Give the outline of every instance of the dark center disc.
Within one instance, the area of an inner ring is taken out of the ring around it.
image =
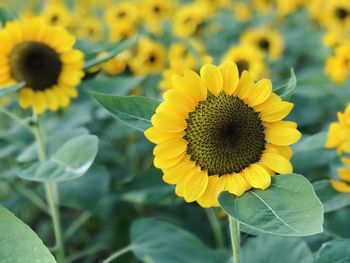
[[[335,11],[336,16],[339,20],[343,20],[348,17],[350,13],[349,12],[349,11],[343,8],[337,8]]]
[[[244,70],[249,70],[249,65],[248,61],[242,59],[237,61],[236,60],[237,69],[238,67],[239,76],[241,76]]]
[[[262,38],[264,39],[259,40],[258,44],[260,48],[266,51],[268,51],[270,47],[270,42],[266,39]]]
[[[49,46],[40,42],[28,41],[29,42],[24,42],[16,46],[10,54],[10,62],[11,76],[18,81],[25,81],[26,86],[30,87],[35,90],[44,90],[56,84],[62,68],[62,63],[57,53]]]
[[[251,164],[258,162],[265,147],[264,127],[257,113],[250,107],[237,97],[231,96],[221,93],[218,97],[210,96],[206,100],[199,103],[194,111],[190,113],[187,122],[187,128],[184,138],[188,143],[187,153],[191,156],[191,160],[195,161],[203,170],[207,170],[210,176],[216,174],[220,176],[225,174],[238,173]]]

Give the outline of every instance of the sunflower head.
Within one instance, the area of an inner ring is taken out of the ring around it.
[[[9,22],[0,32],[0,37],[2,41],[0,48],[0,86],[5,86],[11,83],[24,81],[26,86],[19,91],[19,103],[22,108],[26,108],[33,107],[36,113],[40,114],[47,108],[54,111],[61,107],[67,107],[71,98],[77,96],[76,88],[84,74],[82,68],[84,63],[83,58],[83,53],[77,50],[72,49],[75,40],[64,28],[45,25],[43,21],[39,19],[33,19],[22,22]]]
[[[256,188],[265,189],[270,185],[272,175],[279,173],[283,174],[292,172],[292,167],[289,161],[292,153],[289,145],[295,143],[301,135],[293,122],[283,121],[293,107],[293,103],[282,101],[272,90],[271,81],[266,79],[254,82],[249,73],[244,70],[240,78],[237,65],[232,62],[226,62],[220,66],[206,65],[201,68],[200,75],[190,70],[185,70],[184,76],[176,75],[172,77],[172,88],[164,93],[164,101],[160,104],[152,118],[152,127],[145,131],[145,136],[152,142],[157,144],[153,152],[155,156],[154,165],[164,172],[163,178],[165,182],[176,185],[176,194],[182,197],[188,202],[197,201],[202,207],[218,206],[217,197],[220,192],[227,191],[239,196],[252,187]]]
[[[346,166],[339,168],[338,169],[338,174],[339,180],[331,179],[330,181],[333,188],[335,190],[341,193],[350,193],[350,158],[344,157],[342,159],[341,157],[341,162]]]

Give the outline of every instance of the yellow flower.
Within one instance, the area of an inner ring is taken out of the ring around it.
[[[259,49],[270,57],[275,60],[280,58],[283,52],[284,45],[282,36],[276,31],[270,28],[266,27],[259,27],[261,28],[250,29],[245,32],[241,37],[242,43],[248,45],[252,45]]]
[[[44,20],[45,20],[46,24],[53,26],[61,26],[66,27],[70,24],[71,20],[71,16],[68,10],[64,4],[59,4],[55,3],[57,4],[48,5],[43,11],[41,15]]]
[[[266,13],[271,11],[274,7],[274,2],[270,0],[253,0],[253,4],[254,8],[262,13]]]
[[[323,13],[323,14],[320,18],[323,25],[328,28],[340,28],[345,29],[350,27],[350,1],[346,0],[333,0],[331,1],[326,1],[325,6]]]
[[[135,75],[144,75],[149,74],[160,73],[164,68],[165,50],[162,44],[156,42],[149,39],[145,37],[143,37],[139,40],[137,48],[136,53],[131,60],[129,64],[132,71]]]
[[[129,51],[124,51],[113,58],[107,61],[104,66],[103,69],[107,74],[112,75],[116,75],[124,72],[126,68],[128,62],[130,58],[130,54]]]
[[[332,187],[337,191],[343,193],[350,193],[350,158],[341,158],[342,163],[346,165],[346,167],[339,168],[338,171],[338,175],[340,179],[341,180],[333,180],[335,179],[330,180]]]
[[[292,151],[289,145],[298,141],[301,136],[300,132],[296,129],[296,123],[282,120],[293,108],[293,103],[282,101],[272,90],[272,84],[270,80],[264,79],[255,83],[248,72],[244,71],[240,79],[236,64],[232,62],[226,62],[219,67],[208,64],[201,68],[200,75],[190,70],[184,70],[184,76],[177,75],[172,78],[173,88],[164,93],[164,101],[160,104],[151,120],[153,126],[145,131],[145,136],[156,145],[153,152],[155,156],[154,165],[163,171],[163,180],[167,183],[176,185],[176,194],[189,202],[197,201],[202,207],[218,206],[217,197],[220,192],[227,191],[239,196],[252,187],[262,189],[269,188],[271,181],[271,177],[275,172],[283,174],[292,172],[292,166],[290,162]]]
[[[322,40],[323,44],[330,47],[336,47],[341,44],[345,42],[350,39],[350,27],[348,31],[342,30],[338,27],[328,31],[324,34],[324,36]]]
[[[78,28],[76,30],[76,35],[79,37],[84,38],[88,38],[93,40],[98,41],[102,40],[104,35],[103,29],[103,25],[101,23],[97,18],[90,16],[82,18],[84,19],[84,23],[77,24]]]
[[[136,34],[136,25],[127,21],[122,22],[114,23],[110,24],[109,33],[109,39],[114,42],[116,42],[130,38]]]
[[[3,42],[0,46],[0,86],[6,86],[14,82],[25,81],[25,86],[19,92],[19,103],[22,108],[26,108],[33,107],[36,113],[40,114],[47,108],[53,111],[68,106],[71,98],[77,96],[77,91],[76,87],[80,82],[84,74],[82,69],[84,64],[83,53],[72,48],[75,42],[75,38],[68,33],[63,27],[48,26],[41,19],[34,19],[30,20],[8,22],[4,28],[0,30],[0,38]]]
[[[197,2],[203,5],[205,5],[209,12],[214,12],[220,9],[222,9],[226,7],[229,7],[231,3],[230,2],[232,1],[228,0],[197,0]]]
[[[250,6],[248,4],[244,3],[236,3],[234,6],[234,14],[237,21],[242,22],[246,22],[250,20],[252,15],[251,12]]]
[[[267,71],[267,67],[264,62],[264,58],[263,54],[260,50],[255,47],[251,45],[240,45],[238,46],[234,46],[227,51],[222,60],[223,61],[232,61],[236,63],[238,67],[239,72],[240,76],[244,70],[248,70],[254,80],[259,79],[268,75]]]
[[[340,112],[338,112],[338,122],[334,122],[330,124],[329,130],[328,137],[327,141],[325,145],[326,148],[336,148],[339,154],[343,152],[350,153],[350,103],[346,108],[344,113]]]
[[[208,15],[207,10],[205,6],[200,4],[192,3],[193,4],[188,4],[179,8],[175,15],[173,25],[173,31],[176,36],[181,37],[188,37],[199,34],[206,20]]]
[[[335,49],[335,53],[334,56],[329,57],[326,59],[325,70],[326,75],[328,75],[332,80],[338,84],[342,84],[347,80],[349,72],[350,72],[350,41],[347,41],[342,44],[338,45]]]
[[[303,6],[307,3],[309,3],[305,0],[295,0],[291,1],[281,0],[277,0],[277,11],[278,15],[283,17],[293,13]]]
[[[117,4],[112,7],[107,9],[105,16],[105,18],[108,24],[111,24],[123,22],[132,23],[132,24],[136,23],[139,17],[136,5],[134,3],[130,2],[130,3],[126,2],[122,2]]]

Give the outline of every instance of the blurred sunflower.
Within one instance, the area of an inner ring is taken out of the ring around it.
[[[344,152],[349,153],[350,153],[350,103],[346,108],[344,112],[345,113],[340,112],[339,111],[337,115],[338,119],[338,122],[332,122],[329,128],[328,137],[325,146],[327,148],[335,148],[337,149],[337,153],[340,154]]]
[[[131,56],[129,51],[124,51],[113,58],[109,60],[104,64],[103,68],[104,72],[105,72],[110,75],[116,75],[124,72],[127,66],[128,61],[129,61]]]
[[[115,42],[121,41],[126,39],[130,38],[136,34],[136,25],[132,23],[125,21],[126,22],[121,22],[110,24],[109,31],[109,37],[110,41]]]
[[[59,26],[68,27],[71,22],[71,15],[65,5],[61,3],[57,3],[49,5],[42,11],[41,17],[45,20],[46,24],[53,26]]]
[[[335,48],[335,52],[334,56],[329,57],[326,59],[325,70],[326,75],[328,75],[332,80],[338,84],[342,84],[347,80],[349,72],[350,72],[350,41],[346,41]]]
[[[234,46],[227,51],[224,55],[222,61],[231,61],[236,62],[240,76],[244,70],[250,71],[250,74],[254,80],[259,79],[268,75],[268,70],[266,65],[264,62],[264,58],[263,54],[260,50],[255,47],[251,45],[241,45],[237,46]]]
[[[122,2],[114,5],[110,8],[107,9],[105,16],[105,18],[108,24],[120,23],[121,22],[131,23],[133,24],[137,22],[139,17],[138,11],[136,5],[132,1],[130,2]]]
[[[287,16],[295,12],[300,8],[308,4],[308,1],[304,0],[295,0],[291,1],[281,0],[277,0],[277,14],[282,17]]]
[[[100,20],[90,15],[90,16],[82,18],[84,19],[84,23],[79,24],[77,29],[76,30],[76,34],[78,37],[92,39],[90,40],[98,41],[102,40],[104,35],[103,26],[100,21]]]
[[[207,9],[205,5],[196,3],[191,3],[193,4],[188,4],[183,6],[178,9],[175,15],[173,23],[173,31],[176,36],[181,37],[188,37],[200,34],[203,27],[208,17]]]
[[[132,58],[129,63],[131,69],[134,74],[139,75],[143,75],[155,73],[160,73],[164,69],[165,55],[165,49],[162,44],[156,42],[145,37],[141,37],[138,43],[136,54]]]
[[[82,69],[84,64],[83,53],[77,50],[72,49],[75,39],[62,27],[55,27],[46,25],[41,19],[33,19],[31,20],[18,21],[6,23],[6,27],[0,30],[0,38],[2,41],[0,48],[0,86],[5,86],[15,82],[24,81],[26,86],[19,91],[19,103],[22,108],[26,109],[32,106],[36,113],[40,114],[47,108],[54,111],[61,107],[67,107],[70,102],[70,98],[78,96],[76,87],[80,82],[84,74]]]
[[[324,14],[324,15],[320,17],[321,21],[325,27],[330,28],[340,28],[344,29],[350,27],[350,1],[346,0],[334,0],[330,1],[327,1],[325,5]]]
[[[344,157],[342,158],[341,159],[342,163],[346,165],[346,167],[342,167],[338,169],[338,175],[340,179],[341,180],[337,180],[331,179],[330,181],[333,188],[337,191],[343,193],[350,193],[350,158],[346,158]]]
[[[276,60],[280,58],[283,52],[284,47],[283,40],[282,36],[276,31],[268,27],[262,27],[250,29],[243,33],[241,37],[241,43],[248,45],[253,45],[257,48],[261,50],[264,54],[268,55],[271,59]]]
[[[204,65],[200,71],[200,76],[190,70],[184,70],[184,76],[175,75],[172,80],[174,88],[164,93],[164,102],[160,104],[151,120],[153,126],[145,131],[145,136],[152,142],[157,144],[153,152],[155,156],[154,165],[164,171],[163,180],[170,184],[176,184],[176,195],[183,197],[188,202],[196,201],[203,207],[218,206],[217,197],[220,192],[227,191],[239,196],[251,187],[265,189],[270,186],[272,176],[275,172],[283,174],[292,172],[292,166],[290,162],[292,151],[289,145],[298,141],[301,135],[294,122],[282,121],[294,107],[292,103],[282,101],[277,95],[272,92],[271,80],[265,79],[255,83],[246,70],[240,78],[236,64],[232,62],[226,62],[219,67],[212,65]]]
[[[274,1],[268,0],[253,0],[253,5],[256,10],[262,13],[266,13],[272,11],[272,10],[274,7]]]
[[[243,22],[241,23],[247,22],[251,19],[252,15],[251,9],[249,5],[245,3],[238,3],[240,2],[234,4],[233,8],[235,19],[239,22]]]
[[[231,3],[230,0],[197,0],[197,2],[203,5],[207,8],[209,12],[217,11],[221,9],[229,7]]]

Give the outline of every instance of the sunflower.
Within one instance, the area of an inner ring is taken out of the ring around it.
[[[207,9],[205,5],[197,3],[193,3],[185,5],[179,8],[175,15],[173,25],[173,30],[174,34],[178,37],[188,37],[200,34],[203,27],[208,17]]]
[[[329,128],[328,137],[325,146],[327,148],[336,148],[339,155],[340,154],[344,152],[349,153],[350,153],[350,103],[346,108],[344,112],[345,113],[340,112],[339,111],[337,115],[338,119],[338,122],[332,122]]]
[[[65,107],[69,105],[71,97],[77,97],[77,91],[76,86],[80,83],[81,79],[84,75],[82,68],[84,63],[82,52],[72,49],[75,39],[64,28],[45,25],[41,19],[33,19],[29,20],[10,22],[6,24],[5,28],[0,30],[0,38],[3,42],[0,46],[0,86],[6,86],[14,82],[25,81],[25,86],[19,92],[19,103],[22,108],[26,108],[33,107],[36,113],[40,114],[47,108],[54,111],[61,107]]]
[[[127,50],[122,52],[113,58],[109,60],[104,64],[103,68],[104,72],[105,72],[110,75],[115,75],[120,74],[124,72],[127,66],[127,64],[130,59],[130,52]]]
[[[345,166],[338,169],[338,175],[340,179],[340,180],[331,179],[330,181],[333,188],[337,191],[343,193],[350,193],[350,158],[343,157],[342,159],[341,157],[341,161]]]
[[[167,183],[176,185],[176,194],[189,202],[197,201],[202,207],[218,206],[217,197],[220,192],[227,191],[239,196],[252,187],[266,189],[271,184],[271,177],[275,172],[283,174],[292,172],[292,166],[290,162],[292,151],[289,145],[298,141],[301,135],[296,128],[296,123],[282,120],[293,108],[293,103],[282,101],[272,90],[271,80],[264,79],[255,83],[248,72],[244,71],[240,79],[236,63],[226,62],[219,67],[208,64],[202,67],[200,71],[200,76],[191,70],[184,70],[184,76],[177,75],[172,78],[173,88],[164,93],[164,101],[160,104],[151,120],[153,126],[145,131],[145,136],[152,142],[157,144],[153,152],[155,156],[154,165],[163,171],[163,180]]]
[[[247,30],[246,32],[242,34],[241,39],[241,43],[248,45],[253,45],[257,48],[261,50],[263,53],[268,55],[271,59],[276,60],[280,58],[283,52],[284,45],[282,36],[276,31],[268,27],[261,27]]]
[[[242,23],[247,22],[251,19],[252,15],[251,9],[249,5],[245,3],[236,3],[233,9],[235,18],[237,21]]]
[[[277,0],[277,14],[282,17],[287,16],[295,12],[300,8],[304,6],[304,5],[308,3],[306,0],[295,0],[291,1],[281,0]]]
[[[326,59],[325,70],[326,75],[328,75],[332,80],[338,84],[344,84],[348,77],[348,75],[350,71],[350,41],[348,40],[341,44],[336,47],[334,56],[331,56]]]
[[[105,18],[108,24],[112,24],[122,22],[130,23],[135,24],[137,21],[139,17],[138,11],[135,4],[133,2],[127,3],[129,2],[121,2],[123,3],[119,3],[108,9],[105,15]]]
[[[253,8],[262,13],[267,13],[273,10],[274,6],[274,1],[268,0],[253,0]]]
[[[222,61],[232,61],[236,63],[238,67],[239,75],[245,70],[249,71],[250,74],[253,78],[255,80],[259,79],[268,75],[267,71],[268,71],[266,64],[264,62],[264,56],[262,52],[254,46],[250,45],[237,45],[239,46],[234,46],[229,49],[223,57]]]
[[[88,38],[93,40],[98,41],[102,40],[104,35],[103,29],[103,25],[101,24],[100,20],[92,16],[86,16],[88,17],[84,17],[84,23],[78,24],[76,31],[77,36],[83,38]]]
[[[136,53],[133,57],[129,64],[130,67],[133,73],[137,75],[142,75],[160,73],[164,69],[165,49],[162,44],[149,39],[145,37],[141,37],[138,43]]]
[[[320,18],[323,25],[328,28],[340,28],[345,29],[350,27],[350,1],[346,0],[333,0],[331,1],[327,1],[325,5],[324,11],[324,15]]]
[[[71,21],[71,15],[65,5],[56,3],[55,4],[49,5],[44,9],[41,15],[41,16],[48,25],[55,26],[61,26],[65,27],[69,26],[69,25]]]
[[[125,40],[129,38],[130,38],[136,34],[136,26],[134,23],[130,23],[126,21],[123,22],[113,23],[109,25],[109,39],[114,42]]]

